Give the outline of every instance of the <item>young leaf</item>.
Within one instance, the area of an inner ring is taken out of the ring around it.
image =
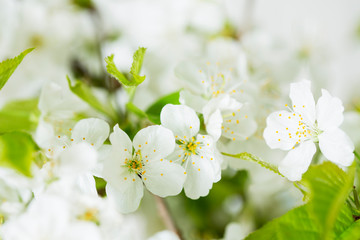
[[[328,239],[335,230],[335,235],[339,235],[344,229],[348,227],[351,222],[342,227],[340,226],[335,226],[336,221],[345,202],[352,188],[354,178],[355,170],[354,166],[350,167],[347,173],[345,172],[334,164],[330,162],[326,162],[321,165],[311,167],[308,172],[305,173],[302,180],[302,184],[309,187],[312,193],[311,204],[314,215],[322,226],[322,239]],[[351,210],[347,213],[351,216]]]
[[[351,240],[358,239],[360,235],[360,221],[354,221],[351,226],[339,236],[338,240]]]
[[[244,239],[249,240],[267,239],[276,240],[305,240],[319,240],[320,234],[319,226],[310,212],[307,205],[302,206],[291,210],[284,215],[279,218],[273,220],[265,225],[260,229],[252,233]]]
[[[131,82],[118,70],[115,64],[113,58],[114,60],[114,54],[111,55],[105,58],[105,62],[107,63],[106,68],[108,73],[110,74],[121,83],[125,85],[126,86],[133,86]]]
[[[140,71],[142,66],[144,57],[146,50],[146,48],[140,47],[139,47],[137,51],[134,53],[133,58],[133,62],[131,67],[130,74],[132,75],[136,82],[139,82],[139,84],[145,80],[145,76],[139,76]]]
[[[135,87],[142,83],[145,79],[145,76],[139,76],[143,61],[146,50],[146,48],[141,48],[141,47],[134,53],[133,58],[133,62],[130,70],[129,77],[126,76],[118,70],[114,62],[114,54],[111,55],[105,58],[107,72],[113,76],[115,78],[122,84],[127,87]]]
[[[0,165],[12,168],[27,176],[31,176],[31,165],[35,157],[35,153],[38,149],[35,143],[32,139],[30,135],[22,132],[12,132],[10,133],[6,133],[0,136]]]
[[[279,218],[268,223],[260,229],[249,235],[245,240],[254,239],[268,239],[281,240],[290,239],[294,240],[301,239],[336,239],[340,237],[353,236],[353,231],[358,231],[358,226],[354,226],[354,221],[351,210],[345,203],[346,198],[351,190],[354,177],[354,166],[350,167],[348,173],[346,173],[334,164],[330,162],[326,162],[320,165],[311,167],[304,175],[301,183],[309,188],[311,195],[308,203],[298,208],[292,210]]]
[[[80,81],[76,81],[74,85],[71,84],[71,81],[69,77],[67,77],[68,83],[70,90],[80,98],[90,105],[92,107],[100,112],[104,114],[116,122],[117,122],[117,115],[115,111],[108,105],[106,105],[102,104],[92,92],[91,88],[84,83]]]
[[[167,104],[180,104],[179,99],[179,91],[172,93],[163,97],[162,97],[155,102],[151,105],[148,108],[145,112],[147,114],[150,121],[156,124],[160,124],[160,114],[163,107]]]
[[[34,48],[31,48],[24,51],[19,55],[12,59],[8,59],[0,63],[0,89],[2,89],[2,88],[11,76],[26,55],[31,52]]]
[[[0,133],[2,133],[21,130],[30,131],[35,129],[37,125],[40,113],[37,108],[38,100],[36,99],[29,99],[27,100],[20,100],[11,102],[5,105],[0,111]]]

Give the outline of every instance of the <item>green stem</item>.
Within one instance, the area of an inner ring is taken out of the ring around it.
[[[155,199],[157,206],[159,214],[167,228],[172,231],[178,236],[180,240],[184,240],[183,236],[182,236],[181,232],[175,222],[174,219],[169,210],[169,208],[167,204],[164,199],[158,196],[154,195],[153,195]]]
[[[360,203],[358,193],[357,194],[356,188],[357,187],[353,186],[353,192],[354,198],[354,202],[358,210],[360,210]]]
[[[256,163],[279,175],[283,177],[286,177],[280,173],[276,167],[269,163],[262,160],[258,157],[249,153],[245,152],[237,154],[233,154],[225,153],[222,152],[222,156],[223,155],[240,159],[248,161],[251,161]]]
[[[360,155],[355,151],[353,152],[357,159],[360,160]]]

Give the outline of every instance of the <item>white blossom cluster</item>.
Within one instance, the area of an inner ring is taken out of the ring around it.
[[[291,183],[299,181],[312,164],[328,160],[345,169],[353,164],[355,147],[360,141],[359,136],[354,133],[360,119],[359,113],[344,113],[343,102],[330,91],[323,89],[316,103],[311,88],[317,89],[332,68],[314,68],[322,64],[322,49],[318,46],[308,46],[306,41],[297,44],[291,42],[283,52],[278,51],[275,39],[260,29],[247,32],[236,31],[239,20],[233,9],[237,4],[230,1],[171,1],[159,0],[161,7],[146,1],[92,1],[97,12],[91,12],[91,18],[70,4],[57,1],[47,3],[37,0],[31,0],[24,3],[6,1],[9,17],[19,31],[0,28],[0,55],[11,55],[16,50],[36,43],[39,50],[29,64],[14,77],[18,81],[10,82],[0,92],[0,107],[14,99],[39,96],[37,107],[40,113],[36,120],[36,129],[31,134],[38,148],[31,167],[32,177],[26,177],[9,168],[0,167],[0,240],[73,240],[77,239],[98,240],[180,240],[179,236],[171,231],[152,232],[145,234],[148,224],[140,212],[147,196],[166,198],[183,194],[187,199],[196,200],[209,195],[214,185],[226,177],[235,175],[237,171],[246,169],[251,172],[249,194],[250,202],[268,212],[272,204],[268,197],[281,192],[277,199],[278,206],[289,200]],[[110,93],[101,88],[91,86],[92,97],[117,114],[115,121],[72,92],[64,80],[71,70],[69,62],[79,60],[89,71],[89,76],[96,76],[107,68],[92,55],[99,50],[101,62],[106,55],[115,51],[115,61],[119,69],[129,68],[133,47],[143,45],[148,48],[142,70],[147,79],[130,94],[127,87],[121,86]],[[152,122],[144,110],[153,102],[173,91],[179,91],[177,102],[165,102],[159,113],[159,125]],[[246,152],[262,157],[265,164],[276,164],[275,171],[283,177],[268,174],[241,159],[228,156]],[[230,223],[226,229],[224,240],[243,239],[255,227]],[[231,212],[241,211],[243,200],[236,196],[221,207]],[[128,111],[130,103],[138,108],[139,113]],[[95,47],[97,33],[103,45]],[[84,42],[97,50],[88,51]],[[5,16],[6,10],[0,8],[0,15]],[[284,92],[289,92],[290,103],[286,98]],[[43,62],[42,71],[35,67]],[[99,22],[105,25],[100,28],[95,27]],[[54,58],[55,62],[43,59]],[[17,38],[19,43],[10,41]],[[307,56],[296,57],[300,53]]]

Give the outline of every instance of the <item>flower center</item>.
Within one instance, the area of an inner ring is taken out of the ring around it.
[[[134,173],[139,174],[144,166],[143,160],[142,159],[141,150],[138,150],[131,159],[125,159],[125,167],[128,168],[128,169],[130,173]]]
[[[97,225],[101,224],[100,223],[98,219],[98,213],[99,213],[97,209],[88,209],[86,212],[79,216],[78,217],[79,221],[80,220],[86,221],[93,222]]]
[[[180,139],[176,140],[176,142],[179,146],[180,147],[185,151],[185,155],[194,155],[198,154],[197,150],[199,146],[201,150],[200,144],[201,146],[201,142],[198,141],[197,142],[195,137],[192,137],[191,139],[187,141],[188,140]]]

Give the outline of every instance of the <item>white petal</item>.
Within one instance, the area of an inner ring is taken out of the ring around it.
[[[222,113],[227,112],[231,112],[229,113],[235,112],[240,109],[242,108],[243,104],[232,98],[227,94],[224,94],[216,98],[211,99],[206,105],[203,109],[204,119],[206,123],[208,118],[213,112],[214,112],[218,109],[220,109]]]
[[[39,102],[38,106],[43,115],[52,114],[58,112],[67,113],[69,112],[82,110],[86,108],[86,104],[71,92],[70,92],[68,88],[64,88],[56,83],[52,82],[44,85],[41,91]]]
[[[97,154],[96,150],[87,143],[78,143],[80,144],[75,144],[70,147],[65,149],[60,155],[60,164],[59,168],[60,174],[73,175],[79,175],[87,172],[94,168],[96,164]]]
[[[179,194],[181,191],[186,177],[184,168],[179,165],[175,163],[170,163],[168,160],[164,159],[161,161],[154,161],[146,165],[146,171],[142,178],[145,185],[149,191],[161,197],[172,196]]]
[[[194,136],[198,133],[200,126],[200,121],[194,110],[187,106],[183,105],[176,105],[168,104],[162,108],[160,118],[161,116],[161,125],[169,129],[173,132],[175,136],[179,136],[181,139],[185,136],[189,138],[190,137]]]
[[[352,142],[345,132],[344,132],[338,128],[334,128],[324,132],[318,136],[319,140],[319,146],[321,151],[327,159],[337,164],[344,166],[350,166],[353,161],[354,157],[353,150],[354,152],[354,146]]]
[[[120,151],[114,146],[113,146],[110,153],[106,159],[104,159],[103,169],[102,174],[103,178],[107,181],[112,183],[115,184],[120,181],[119,180],[119,179],[123,180],[123,175],[127,175],[128,169],[126,169],[125,164],[126,159],[130,159],[132,157],[128,151],[124,152],[125,151]]]
[[[185,61],[176,66],[175,70],[175,74],[187,87],[189,89],[194,93],[198,95],[199,95],[204,92],[205,92],[205,86],[202,82],[206,76],[204,72],[205,71],[200,71],[198,70],[203,70],[205,69],[202,63]]]
[[[213,183],[215,180],[215,175],[214,170],[209,161],[201,159],[200,156],[194,155],[186,161],[190,161],[187,164],[186,173],[187,177],[184,186],[186,196],[192,199],[198,199],[199,197],[208,195],[209,191],[212,187]]]
[[[340,99],[335,97],[332,97],[327,90],[322,89],[322,95],[319,99],[316,106],[317,114],[317,119],[318,127],[322,130],[327,130],[331,128],[335,128],[339,127],[341,123],[342,123],[344,118],[343,115],[344,108]]]
[[[243,104],[226,94],[225,94],[211,100],[204,106],[203,111],[204,119],[207,131],[216,141],[220,137],[219,132],[221,132],[221,127],[228,123],[224,120],[229,118],[227,117],[232,117],[239,113],[240,109],[242,108]],[[221,123],[218,115],[218,111],[222,112],[221,113],[222,122]],[[226,132],[222,131],[222,134],[226,133],[228,130]],[[236,124],[236,121],[233,123]],[[228,133],[232,132],[232,130]]]
[[[212,165],[214,172],[214,182],[216,182],[220,180],[221,176],[221,166],[223,159],[221,153],[217,150],[216,145],[216,143],[212,137],[208,135],[204,135],[198,134],[196,138],[196,140],[200,142],[200,144],[202,147],[201,149],[197,149],[198,154],[197,155],[203,160],[201,161],[206,161]]]
[[[113,129],[114,132],[110,134],[110,141],[114,149],[120,151],[118,152],[122,152],[126,153],[127,156],[132,154],[132,143],[130,139],[126,133],[122,130],[119,128],[118,124],[116,124]]]
[[[82,193],[88,194],[91,196],[97,197],[96,183],[94,178],[92,174],[87,173],[79,176],[76,180],[76,184]]]
[[[224,119],[223,127],[222,132],[222,136],[234,140],[244,140],[248,138],[254,134],[257,128],[257,124],[253,117],[249,116],[243,109],[239,112],[237,112],[235,116],[231,116],[230,118]]]
[[[315,122],[315,103],[312,92],[311,91],[311,82],[307,80],[303,80],[303,81],[295,83],[290,84],[290,98],[292,101],[292,106],[295,112],[296,112],[302,115],[304,119],[304,121],[310,125],[313,125]]]
[[[101,146],[108,137],[109,135],[110,129],[108,123],[101,119],[93,118],[87,118],[89,119],[84,119],[79,121],[75,126],[72,133],[72,140],[73,138],[75,143],[85,141],[89,143],[97,149]]]
[[[197,112],[202,113],[202,110],[205,105],[207,102],[205,99],[198,95],[193,94],[190,92],[186,90],[182,90],[180,93],[180,96],[179,101],[181,104],[189,106]]]
[[[108,183],[106,186],[106,190],[107,196],[115,202],[118,208],[121,213],[129,213],[135,211],[139,206],[141,200],[143,196],[143,186],[142,182],[139,177],[135,175],[131,179],[124,180],[115,187],[114,185]],[[132,180],[135,179],[135,181]]]
[[[290,112],[284,111],[279,111],[271,114],[266,118],[267,125],[264,131],[263,136],[268,146],[272,149],[278,148],[284,150],[289,150],[294,146],[298,139],[295,137],[299,127],[298,122],[299,120],[297,116],[293,116]]]
[[[54,130],[51,124],[48,123],[41,119],[40,120],[37,127],[34,139],[35,139],[36,142],[41,148],[46,149],[50,147],[53,143],[53,142],[55,135]]]
[[[138,132],[135,136],[133,142],[135,151],[141,150],[142,157],[151,160],[164,158],[174,151],[175,145],[175,139],[172,132],[168,129],[161,126],[155,125],[157,126],[150,126],[143,129]]]
[[[206,129],[209,135],[211,135],[214,139],[216,142],[220,137],[222,132],[221,127],[222,127],[223,119],[221,113],[219,109],[218,109],[210,115],[206,124]]]
[[[105,159],[109,158],[112,151],[112,146],[110,145],[105,144],[97,150],[98,154],[97,164],[96,165],[92,171],[92,173],[94,176],[102,178],[103,168],[105,160]]]
[[[279,168],[280,174],[281,173],[291,181],[297,181],[301,180],[302,174],[306,172],[309,166],[316,151],[316,147],[314,143],[311,141],[306,141],[302,143],[299,146],[292,150],[288,152],[288,153],[285,157],[280,164],[278,170]]]

